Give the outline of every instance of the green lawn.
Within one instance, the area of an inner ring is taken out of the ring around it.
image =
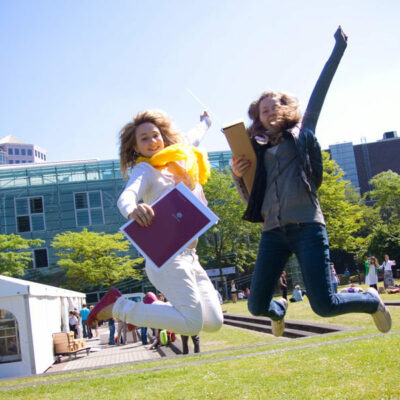
[[[362,314],[351,314],[327,319],[316,316],[306,302],[290,304],[287,319],[310,320],[349,326],[353,330],[301,339],[276,338],[270,335],[225,326],[217,333],[201,333],[202,354],[196,356],[180,357],[152,362],[144,362],[116,367],[20,379],[0,380],[0,387],[22,384],[37,384],[32,386],[0,391],[0,399],[104,399],[301,399],[400,399],[400,307],[391,307],[393,322],[392,331],[386,335],[378,333],[370,316]],[[248,313],[246,300],[235,304],[229,303],[223,304],[223,309],[232,313]],[[385,299],[400,300],[400,295],[384,295]],[[80,378],[84,376],[88,379],[63,382],[57,380]],[[44,380],[48,384],[40,385]]]

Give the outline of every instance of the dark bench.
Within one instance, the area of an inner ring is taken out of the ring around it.
[[[91,347],[87,347],[76,350],[67,352],[59,353],[55,353],[56,359],[56,363],[60,363],[61,361],[61,357],[64,356],[68,356],[71,361],[74,355],[74,359],[76,359],[78,353],[86,351],[86,354],[89,355]]]

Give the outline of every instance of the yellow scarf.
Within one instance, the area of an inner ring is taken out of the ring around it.
[[[176,169],[174,170],[174,174],[183,175],[188,175],[193,186],[198,181],[201,185],[205,184],[210,176],[211,170],[207,153],[201,151],[192,146],[181,144],[174,144],[165,148],[150,158],[140,156],[135,163],[146,162],[150,164],[158,170],[164,169],[168,163],[184,160],[185,166],[181,173]]]

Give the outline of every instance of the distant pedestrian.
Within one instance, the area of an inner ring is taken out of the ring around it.
[[[109,330],[109,345],[115,345],[115,320],[114,318],[110,318],[106,321],[108,322]]]
[[[283,271],[280,278],[279,284],[282,291],[282,297],[287,300],[288,287],[287,282],[287,276],[286,271]]]
[[[82,308],[79,312],[81,317],[83,334],[83,337],[91,339],[93,335],[92,334],[91,328],[87,325],[87,319],[90,312],[90,310],[88,309],[86,304],[84,304],[83,303]]]
[[[233,303],[236,303],[237,301],[237,288],[234,280],[231,280],[231,298]]]
[[[91,329],[92,337],[97,337],[95,338],[99,337],[98,328],[99,325],[97,323],[95,324],[91,328],[87,325],[88,327],[89,328]],[[89,310],[90,311],[95,307],[92,305],[90,305]],[[94,331],[94,336],[93,334]]]
[[[377,259],[373,256],[371,256],[365,263],[365,284],[378,290],[378,272],[379,264]]]
[[[338,277],[333,262],[331,262],[330,265],[331,281],[332,285],[332,289],[334,293],[337,293],[338,291],[339,278]]]
[[[188,344],[189,336],[181,335],[182,345],[182,352],[183,354],[187,354],[189,353],[189,349]],[[198,335],[193,335],[191,337],[194,347],[194,353],[199,353],[200,351],[200,336]]]
[[[396,265],[396,261],[392,260],[389,259],[389,255],[385,253],[384,257],[384,261],[381,267],[384,271],[384,286],[386,290],[389,286],[394,286],[393,276],[392,265]]]
[[[75,314],[74,311],[70,311],[69,314],[69,327],[71,332],[74,332],[74,338],[77,338],[78,336],[78,319]]]
[[[117,320],[117,324],[118,322],[117,329],[117,345],[125,345],[127,342],[127,323],[118,319]]]

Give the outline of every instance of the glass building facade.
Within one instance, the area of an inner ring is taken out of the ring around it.
[[[345,179],[350,180],[354,187],[359,188],[359,180],[358,175],[355,155],[352,141],[344,143],[336,144],[329,146],[330,153],[332,158],[339,166],[345,173]]]
[[[55,267],[57,262],[56,251],[50,246],[55,235],[67,231],[78,232],[85,228],[92,231],[115,234],[126,221],[121,215],[116,205],[118,198],[126,183],[123,179],[120,171],[119,160],[100,161],[95,159],[85,161],[30,164],[15,166],[0,166],[0,234],[18,234],[27,239],[41,239],[45,241],[40,248],[32,249],[33,257],[33,268]],[[230,165],[231,152],[214,152],[209,154],[210,162],[213,168],[224,168]],[[131,255],[137,258],[137,251],[131,246]]]

